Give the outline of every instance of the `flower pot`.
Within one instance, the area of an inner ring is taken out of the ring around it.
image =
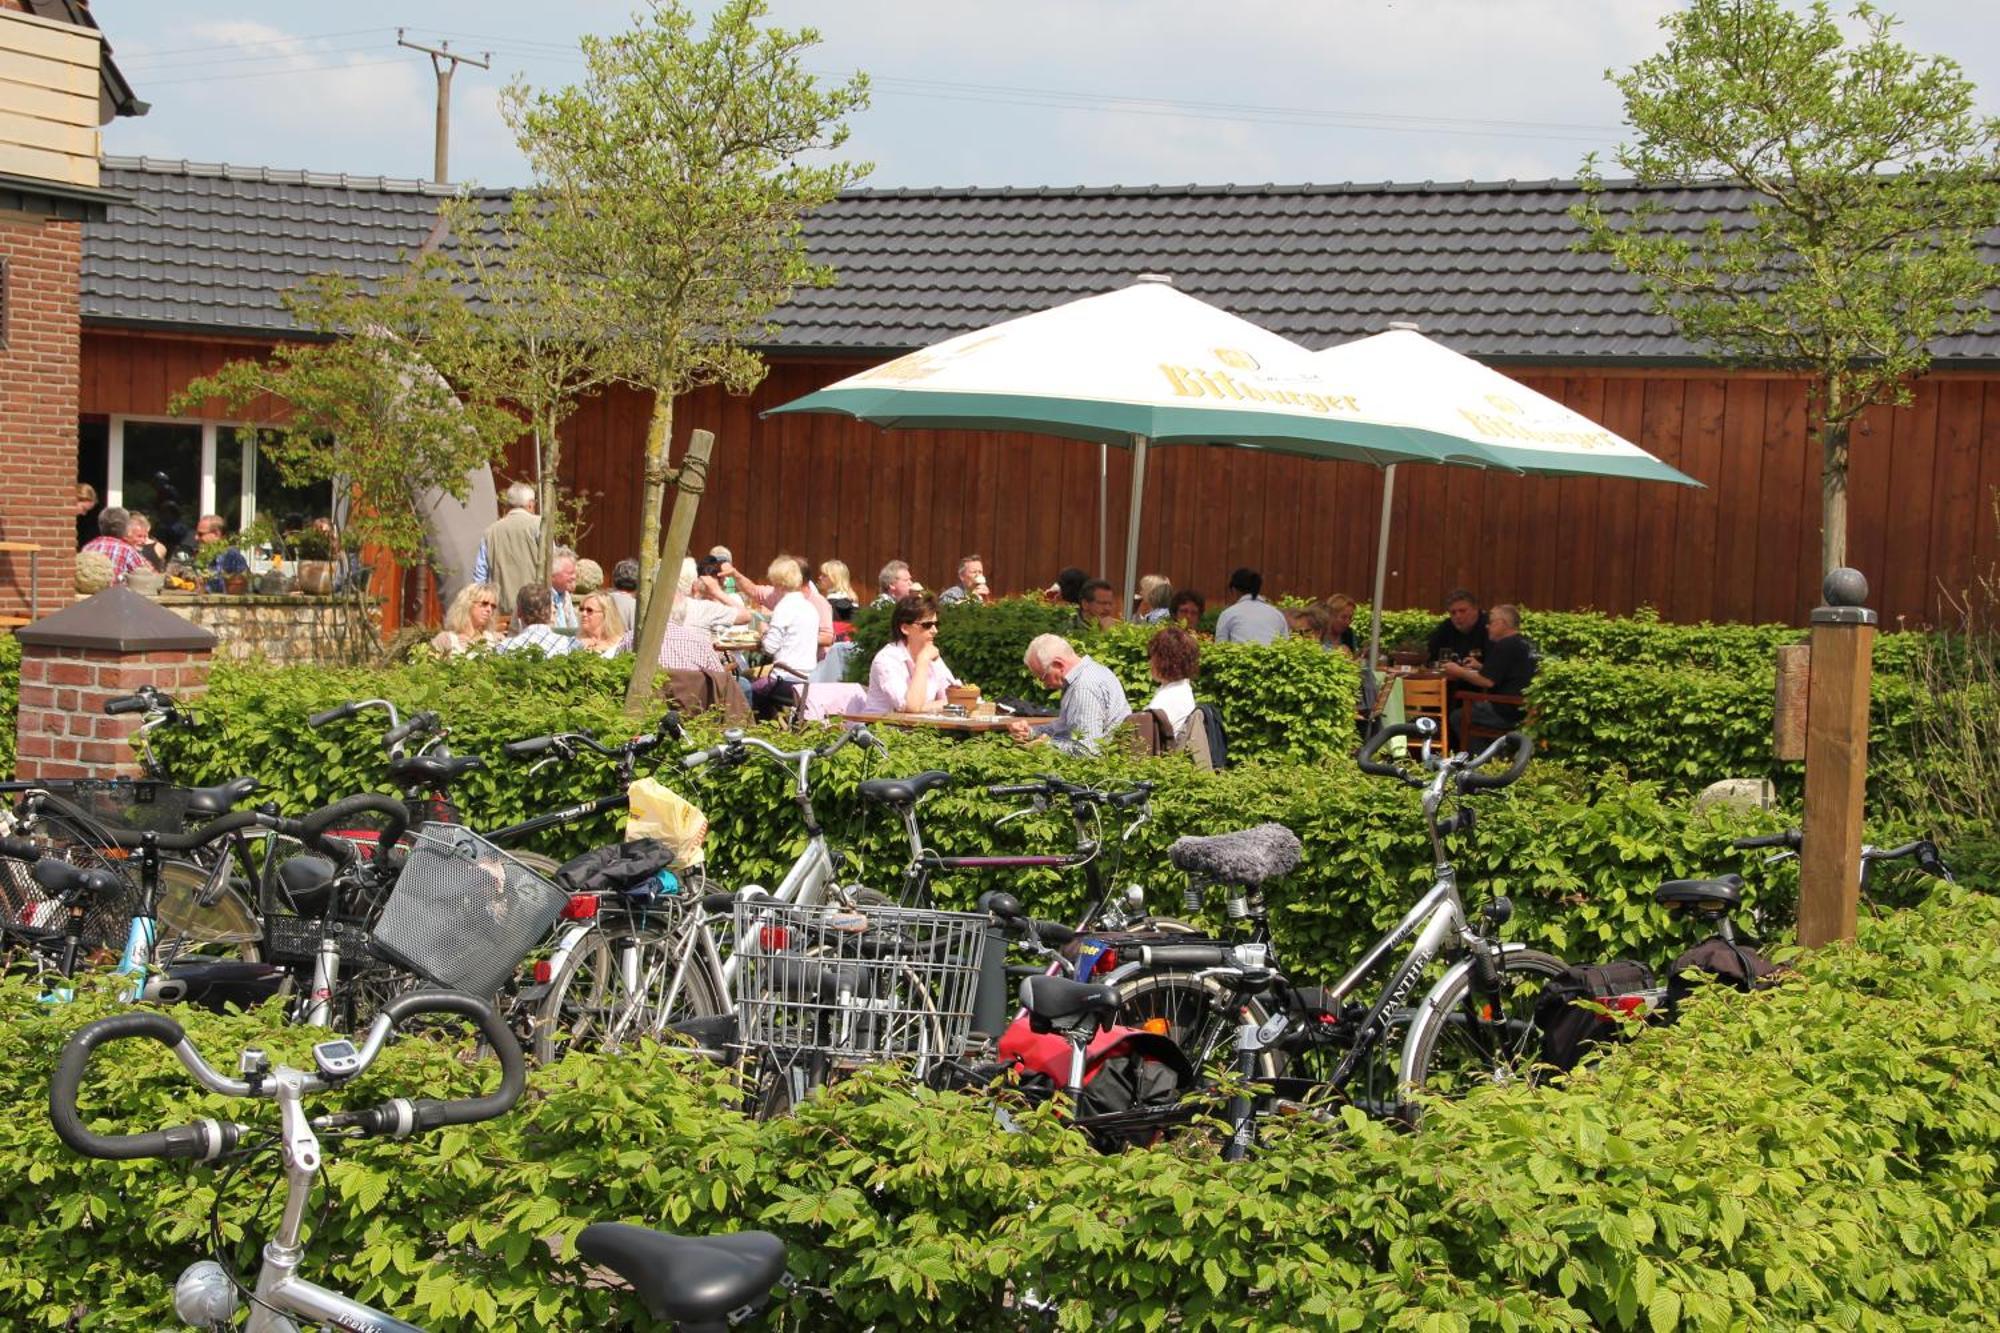
[[[334,581],[334,566],[331,561],[319,560],[307,560],[299,562],[296,588],[301,592],[312,595],[327,595],[332,592]]]

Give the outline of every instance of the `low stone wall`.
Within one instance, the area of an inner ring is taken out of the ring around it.
[[[358,605],[353,599],[296,595],[226,595],[167,592],[156,595],[152,600],[216,634],[215,661],[239,661],[258,656],[280,664],[342,665],[369,661],[380,646],[380,601],[372,598]]]

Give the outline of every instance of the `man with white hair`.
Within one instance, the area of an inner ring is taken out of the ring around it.
[[[1096,756],[1100,741],[1130,717],[1131,709],[1120,682],[1108,668],[1079,653],[1060,635],[1044,634],[1031,641],[1024,656],[1025,667],[1044,687],[1061,692],[1058,717],[1038,725],[1018,718],[1009,723],[1009,734],[1023,744],[1047,743],[1067,754]]]
[[[871,605],[893,607],[897,601],[912,590],[914,582],[911,569],[907,562],[898,559],[887,562],[878,575],[878,596]]]
[[[472,570],[473,581],[495,583],[503,609],[515,607],[520,588],[541,581],[541,522],[535,511],[537,500],[535,488],[529,483],[517,481],[506,489],[507,512],[488,527]]]
[[[550,624],[559,630],[574,630],[579,627],[575,592],[578,576],[578,560],[573,550],[565,546],[558,546],[553,554],[549,576],[552,596],[552,610]]]

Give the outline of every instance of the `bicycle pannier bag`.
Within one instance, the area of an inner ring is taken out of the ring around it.
[[[1619,1039],[1625,1030],[1619,1020],[1579,1003],[1585,1001],[1616,1009],[1615,1000],[1651,989],[1655,983],[1650,969],[1638,961],[1620,960],[1605,964],[1569,966],[1546,983],[1536,1008],[1535,1021],[1543,1036],[1541,1062],[1563,1071],[1571,1071],[1588,1051],[1606,1042]]]
[[[1677,1013],[1681,1003],[1703,979],[1721,982],[1745,993],[1772,984],[1780,968],[1754,949],[1718,937],[1712,936],[1681,955],[1671,964],[1668,975],[1666,1004],[1669,1015]]]

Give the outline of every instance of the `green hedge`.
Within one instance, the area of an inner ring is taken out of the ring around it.
[[[18,641],[10,634],[0,635],[0,774],[13,775],[17,752],[18,708],[21,649]]]
[[[1361,775],[1346,758],[1316,764],[1249,764],[1220,774],[1200,773],[1182,758],[1075,760],[993,738],[960,741],[884,728],[892,758],[880,761],[850,749],[826,766],[815,794],[821,818],[860,855],[868,881],[891,887],[908,853],[897,824],[859,803],[854,787],[864,777],[942,768],[960,776],[960,785],[925,802],[925,824],[934,846],[951,852],[1064,848],[1068,829],[1050,820],[989,827],[1008,807],[985,797],[982,786],[1058,766],[1065,773],[1107,782],[1142,774],[1159,782],[1155,821],[1130,847],[1130,874],[1170,909],[1180,890],[1164,854],[1172,838],[1278,820],[1296,830],[1306,846],[1306,865],[1274,893],[1276,931],[1289,956],[1303,964],[1332,968],[1403,911],[1428,879],[1431,859],[1413,791]],[[159,748],[178,773],[206,783],[244,772],[264,778],[287,809],[303,809],[360,790],[382,790],[378,723],[355,720],[315,733],[303,719],[351,697],[389,697],[406,709],[436,707],[452,725],[454,747],[492,760],[457,790],[475,826],[497,826],[600,793],[611,780],[603,761],[535,774],[500,755],[504,741],[559,728],[596,729],[609,738],[631,733],[617,713],[620,664],[565,658],[544,662],[502,657],[366,672],[338,669],[218,667],[196,731],[160,737]],[[1648,895],[1659,879],[1736,867],[1725,841],[1740,827],[1726,820],[1692,819],[1654,784],[1586,777],[1539,763],[1519,787],[1480,800],[1478,828],[1457,847],[1468,898],[1509,893],[1522,910],[1516,934],[1581,958],[1660,949],[1663,925]],[[689,776],[665,760],[659,774],[708,811],[714,864],[729,880],[775,883],[802,841],[783,773],[760,761],[724,777]],[[1019,882],[1046,915],[1074,912],[1081,885],[1032,874]],[[607,816],[538,844],[561,857],[617,835],[617,821]],[[1788,921],[1790,889],[1784,879],[1752,889],[1773,929]],[[946,894],[968,904],[987,883],[947,885]]]
[[[1270,646],[1204,642],[1197,696],[1220,707],[1232,759],[1283,759],[1329,763],[1355,747],[1353,719],[1360,692],[1359,670],[1347,658],[1302,641],[1285,640]],[[1104,663],[1119,676],[1132,707],[1142,707],[1156,687],[1149,677],[1145,649],[1156,627],[1124,624],[1108,631],[1080,630],[1072,612],[1032,599],[1006,599],[988,606],[962,604],[941,608],[938,647],[957,677],[980,685],[986,697],[1049,700],[1054,697],[1027,673],[1022,659],[1028,642],[1041,633],[1062,633],[1082,652]],[[850,666],[850,678],[865,682],[871,658],[887,639],[890,612],[871,608],[858,613],[854,626],[858,649]]]
[[[1007,1297],[1028,1289],[1057,1304],[1062,1328],[1213,1330],[1614,1330],[1986,1328],[2000,1302],[2000,1058],[1989,1016],[2000,999],[2000,902],[1959,891],[1882,923],[1864,922],[1863,946],[1800,959],[1801,979],[1752,998],[1717,992],[1698,999],[1677,1029],[1651,1031],[1560,1088],[1492,1087],[1432,1112],[1417,1136],[1359,1120],[1276,1122],[1251,1162],[1226,1166],[1202,1137],[1103,1159],[1042,1114],[1017,1114],[1023,1132],[1003,1133],[985,1101],[856,1080],[789,1119],[757,1125],[730,1111],[721,1075],[657,1049],[617,1058],[576,1056],[534,1073],[530,1096],[503,1120],[400,1142],[333,1142],[304,1272],[446,1333],[619,1327],[638,1316],[631,1298],[598,1282],[570,1255],[570,1239],[588,1222],[615,1218],[691,1231],[761,1226],[784,1235],[800,1289],[772,1326],[828,1330],[1019,1328]],[[84,1161],[63,1150],[45,1125],[46,1080],[63,1036],[108,1003],[40,1004],[32,985],[0,984],[0,1221],[0,1320],[11,1326],[150,1333],[168,1323],[173,1276],[206,1249],[213,1169]],[[271,1122],[267,1110],[196,1094],[164,1049],[124,1043],[86,1090],[86,1107],[107,1131],[217,1115]],[[437,1037],[399,1042],[340,1104],[471,1091],[485,1075]],[[194,1041],[218,1063],[251,1041],[296,1065],[315,1033],[180,1010]],[[264,1156],[227,1190],[222,1217],[230,1240],[263,1236],[277,1210],[260,1204],[273,1162]]]

